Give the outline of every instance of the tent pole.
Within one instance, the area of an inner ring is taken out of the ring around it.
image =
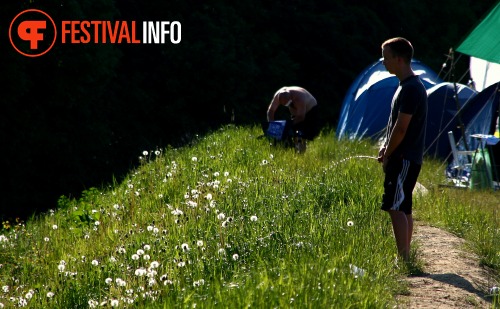
[[[456,103],[457,111],[457,118],[458,122],[462,135],[464,143],[465,150],[468,151],[469,149],[465,135],[465,127],[461,117],[461,108],[458,97],[458,92],[456,80],[455,75],[455,70],[454,53],[453,48],[450,48],[449,53],[450,53],[451,65],[451,77],[454,87],[454,98]]]

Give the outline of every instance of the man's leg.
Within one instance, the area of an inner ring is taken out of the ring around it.
[[[410,252],[411,247],[411,243],[413,231],[413,219],[411,213],[410,215],[406,215],[407,220],[408,224],[408,252]]]
[[[398,252],[405,261],[409,261],[410,251],[410,247],[411,235],[413,227],[413,221],[411,218],[411,214],[407,216],[404,212],[400,211],[392,210],[388,210],[390,215],[394,233]]]

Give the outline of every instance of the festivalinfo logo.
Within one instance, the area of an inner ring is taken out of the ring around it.
[[[62,44],[166,44],[180,44],[182,28],[179,21],[120,21],[98,20],[64,20],[57,26],[53,19],[46,12],[35,9],[29,9],[21,12],[13,18],[9,28],[9,39],[14,49],[23,56],[30,57],[38,57],[47,53],[58,42]],[[138,28],[142,27],[142,31]]]

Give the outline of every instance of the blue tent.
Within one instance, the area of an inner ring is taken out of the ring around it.
[[[473,150],[477,148],[477,140],[472,138],[471,135],[478,134],[493,135],[496,129],[497,121],[499,116],[500,98],[500,82],[491,85],[480,92],[463,107],[463,121],[465,124],[465,135],[468,148]],[[460,136],[458,149],[465,149],[465,144],[462,136],[457,133],[455,136]]]
[[[340,117],[336,132],[338,139],[346,138],[351,139],[374,138],[378,138],[382,135],[388,120],[392,98],[399,84],[398,78],[388,72],[380,59],[380,60],[366,68],[356,79],[351,85],[347,92],[343,102]],[[422,80],[427,89],[441,82],[442,82],[435,72],[417,60],[412,60],[412,67],[414,71]]]
[[[463,119],[465,116],[462,111],[463,107],[473,99],[477,93],[476,91],[463,84],[443,82],[427,90],[428,98],[428,112],[425,145],[425,154],[434,157],[446,158],[451,150],[448,137],[448,131],[454,131],[454,135],[457,140],[462,136],[461,131],[458,127],[462,123],[466,123]],[[455,91],[457,93],[458,103],[455,97]]]

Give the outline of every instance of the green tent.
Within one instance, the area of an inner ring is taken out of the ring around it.
[[[500,63],[500,1],[491,11],[460,45],[456,50],[464,54],[491,62]]]

